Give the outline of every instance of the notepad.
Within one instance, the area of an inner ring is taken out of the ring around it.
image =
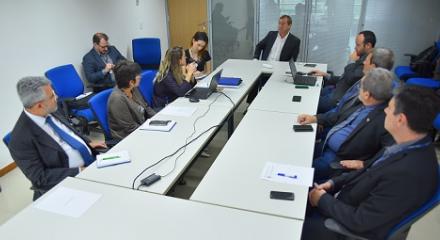
[[[168,124],[163,126],[154,125],[150,125],[150,122],[154,120],[149,119],[139,128],[140,130],[153,131],[166,132],[170,132],[174,126],[175,126],[177,122],[173,120],[169,120]]]
[[[275,182],[282,183],[300,185],[310,187],[313,183],[313,179],[314,169],[306,167],[300,167],[291,165],[274,163],[275,162],[267,162],[262,172],[261,177],[263,179]]]
[[[80,95],[79,94],[76,98],[75,96],[75,100],[79,100],[84,98],[92,94],[94,92],[86,92],[88,93],[84,93]]]
[[[96,164],[97,167],[100,168],[117,165],[125,163],[129,163],[131,161],[129,155],[128,151],[119,151],[121,152],[110,153],[106,153],[97,155]]]
[[[33,205],[34,208],[49,212],[71,217],[78,218],[82,216],[101,196],[101,194],[92,193],[65,187],[59,186],[54,190],[48,193],[40,199],[37,203]]]

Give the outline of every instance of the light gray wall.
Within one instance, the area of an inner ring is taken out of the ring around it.
[[[363,29],[374,31],[378,39],[377,46],[390,48],[394,51],[396,58],[395,66],[409,64],[409,58],[402,56],[406,53],[412,53],[416,54],[423,50],[434,43],[438,39],[440,31],[440,1],[436,0],[389,0],[385,1],[381,0],[368,0],[367,3],[365,23]]]
[[[0,52],[2,56],[0,60],[0,79],[2,90],[0,97],[1,116],[0,121],[0,137],[11,131],[22,109],[21,105],[15,91],[15,84],[21,77],[29,75],[43,75],[46,70],[55,66],[72,63],[83,77],[81,62],[83,56],[92,46],[92,35],[96,32],[104,32],[109,35],[111,44],[116,46],[125,57],[132,58],[131,49],[131,39],[138,37],[160,37],[163,56],[168,46],[168,41],[166,19],[166,1],[162,0],[43,0],[36,1],[28,0],[0,0]],[[11,162],[12,160],[6,147],[0,143],[0,169]]]

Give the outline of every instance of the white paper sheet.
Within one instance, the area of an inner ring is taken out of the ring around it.
[[[128,151],[125,150],[123,151],[108,153],[106,153],[100,154],[96,156],[96,161],[95,161],[97,168],[101,168],[111,166],[117,165],[125,163],[129,163],[131,161],[129,155]]]
[[[101,196],[101,194],[92,193],[60,186],[56,189],[45,196],[38,202],[34,206],[35,208],[46,211],[62,215],[71,217],[78,218],[86,212]]]
[[[163,110],[158,113],[162,115],[176,116],[185,117],[189,117],[193,115],[197,109],[196,107],[182,107],[172,106],[168,106],[163,109]]]
[[[299,167],[291,165],[281,164],[271,162],[267,162],[261,174],[261,178],[267,180],[281,183],[301,185],[310,187],[313,183],[313,178],[314,170],[313,168]]]

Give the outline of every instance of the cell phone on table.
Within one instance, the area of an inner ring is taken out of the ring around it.
[[[301,96],[293,96],[292,99],[293,102],[300,102],[301,100]]]
[[[296,132],[311,132],[313,131],[313,127],[310,125],[293,125],[293,130]]]
[[[294,199],[294,193],[292,192],[273,191],[270,191],[270,199],[286,200],[293,201]]]
[[[168,123],[172,121],[169,120],[153,120],[149,122],[149,125],[154,126],[164,126],[168,125]]]
[[[303,65],[305,66],[303,67],[316,67],[317,65],[316,64],[308,63]]]

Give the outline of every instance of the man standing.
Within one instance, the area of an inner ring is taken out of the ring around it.
[[[126,60],[114,46],[110,46],[108,42],[108,36],[104,33],[97,33],[93,35],[93,47],[83,58],[83,62],[82,62],[85,74],[88,81],[91,85],[94,93],[113,87],[115,84],[115,80],[113,70],[115,64],[122,60]]]

